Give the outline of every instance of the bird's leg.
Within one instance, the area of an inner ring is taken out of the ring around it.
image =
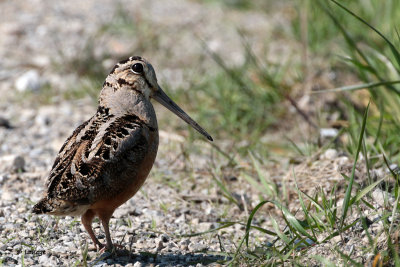
[[[99,242],[94,233],[91,224],[93,219],[95,215],[95,214],[92,210],[88,210],[83,215],[82,214],[81,221],[89,235],[93,242],[96,250],[97,250],[97,247],[102,248],[105,246]]]
[[[115,247],[119,248],[123,248],[124,247],[116,244],[113,244],[112,241],[109,226],[109,222],[111,217],[114,210],[101,210],[103,211],[99,212],[99,217],[102,223],[106,237],[106,247],[105,247],[107,250],[114,251]],[[103,247],[102,251],[104,249]]]
[[[108,250],[112,250],[113,248],[113,246],[110,233],[109,226],[109,219],[107,220],[102,220],[102,224],[105,232],[106,238],[106,246]]]

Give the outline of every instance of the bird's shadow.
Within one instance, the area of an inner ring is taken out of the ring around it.
[[[213,263],[223,263],[230,260],[232,258],[227,255],[221,255],[203,252],[193,253],[168,252],[164,253],[160,252],[156,253],[152,253],[147,251],[131,252],[127,250],[119,250],[115,253],[105,252],[103,253],[96,258],[89,262],[88,266],[93,266],[102,265],[106,263],[110,265],[118,264],[123,266],[134,263],[138,262],[145,266],[152,264],[161,264],[169,266],[174,266],[178,265],[183,266],[194,266],[199,263],[205,265]]]

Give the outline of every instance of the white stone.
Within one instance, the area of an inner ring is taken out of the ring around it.
[[[337,136],[338,132],[338,130],[334,128],[321,128],[320,130],[320,134],[321,138],[333,138]]]
[[[6,189],[2,191],[1,194],[1,200],[6,201],[10,201],[14,200],[15,196],[15,194],[14,194],[10,191]]]
[[[345,156],[341,156],[343,157],[339,157],[337,161],[338,165],[343,165],[349,162],[349,158]]]
[[[43,83],[40,78],[38,71],[34,70],[30,70],[22,75],[16,80],[15,85],[16,89],[20,92],[33,91],[38,91],[43,84]]]
[[[338,154],[338,152],[334,149],[327,149],[323,155],[324,160],[325,159],[332,160],[336,158],[337,158]]]
[[[48,263],[49,259],[47,255],[45,254],[44,254],[40,256],[39,259],[39,263],[43,265],[47,263]]]
[[[372,193],[372,196],[375,201],[381,206],[383,206],[385,205],[385,201],[387,201],[386,203],[389,205],[394,205],[395,201],[395,199],[392,195],[385,191],[383,191],[379,189],[375,189]]]

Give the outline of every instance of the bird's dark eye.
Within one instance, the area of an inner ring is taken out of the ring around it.
[[[131,68],[134,73],[139,74],[143,73],[143,65],[139,63],[134,63],[136,64],[133,64]]]

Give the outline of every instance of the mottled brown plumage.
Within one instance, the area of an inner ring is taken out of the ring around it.
[[[99,106],[95,115],[77,128],[64,144],[56,158],[46,184],[47,188],[46,195],[33,208],[34,213],[43,214],[82,216],[82,222],[96,246],[103,246],[96,237],[90,224],[95,216],[99,217],[104,228],[106,236],[107,248],[111,250],[112,246],[108,223],[115,209],[132,197],[145,181],[153,165],[158,150],[158,129],[156,115],[150,100],[152,98],[159,102],[180,117],[206,137],[212,141],[211,136],[196,123],[167,96],[158,85],[155,73],[151,64],[141,57],[130,57],[129,59],[119,62],[113,69],[106,79],[99,97]]]

